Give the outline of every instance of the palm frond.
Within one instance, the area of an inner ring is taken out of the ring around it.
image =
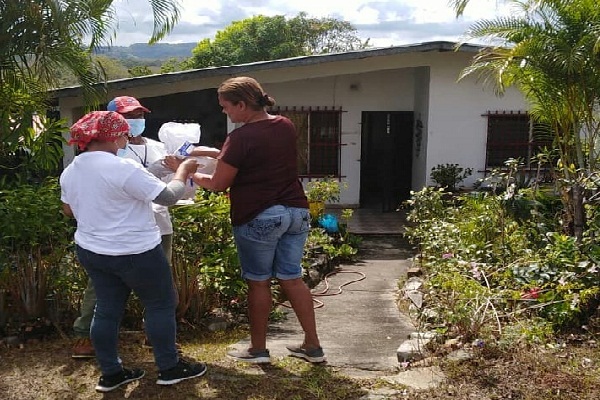
[[[152,8],[154,20],[154,26],[152,35],[149,42],[151,44],[155,43],[162,39],[167,33],[171,31],[180,19],[180,12],[181,8],[179,0],[149,0]]]
[[[456,17],[463,15],[465,9],[469,2],[469,0],[449,0],[449,4],[455,11]]]

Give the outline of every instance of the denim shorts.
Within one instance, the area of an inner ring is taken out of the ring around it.
[[[310,227],[310,215],[308,209],[276,205],[265,210],[252,220],[245,224],[232,227],[242,270],[242,277],[249,280],[262,281],[274,278],[285,280],[300,278],[303,273],[301,264],[304,251],[304,247]]]

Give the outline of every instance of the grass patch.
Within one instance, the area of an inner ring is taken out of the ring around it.
[[[249,334],[245,329],[238,328],[225,332],[205,333],[184,332],[178,337],[185,357],[208,363],[209,372],[204,377],[183,382],[171,387],[162,387],[155,384],[157,376],[151,351],[142,347],[143,332],[125,332],[121,334],[120,343],[121,358],[126,366],[143,368],[148,372],[144,378],[104,396],[105,398],[168,399],[277,399],[293,400],[298,399],[357,399],[365,395],[366,391],[357,382],[338,373],[332,368],[325,365],[313,365],[292,357],[274,358],[271,365],[254,365],[237,362],[226,358],[227,348]],[[93,390],[100,376],[94,360],[84,361],[70,359],[72,341],[54,338],[44,342],[27,344],[22,348],[0,348],[0,391],[2,400],[98,399],[104,397]]]
[[[446,375],[446,383],[434,389],[422,390],[411,389],[378,377],[358,378],[345,375],[345,371],[330,365],[314,365],[292,357],[272,357],[271,365],[254,365],[233,361],[226,357],[227,347],[248,336],[247,330],[243,327],[216,333],[185,331],[180,334],[179,341],[187,358],[191,358],[208,363],[209,372],[203,377],[183,382],[171,387],[162,387],[155,384],[157,376],[151,351],[141,347],[143,332],[122,332],[120,347],[125,366],[145,368],[148,373],[143,379],[103,396],[94,391],[99,375],[95,360],[84,361],[70,359],[72,341],[54,337],[44,342],[27,344],[22,348],[0,347],[0,396],[3,400],[98,399],[106,398],[153,399],[295,400],[358,400],[370,395],[383,399],[437,400],[447,399],[470,400],[476,398],[494,400],[556,400],[560,399],[595,400],[600,398],[600,351],[593,339],[563,340],[560,345],[503,349],[487,347],[477,351],[471,359],[459,362],[450,361],[446,358],[435,361]]]

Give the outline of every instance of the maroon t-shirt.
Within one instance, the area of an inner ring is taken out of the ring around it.
[[[236,129],[229,134],[222,148],[219,158],[224,162],[238,169],[237,173],[230,190],[231,212],[232,224],[237,226],[247,223],[264,210],[274,205],[281,205],[292,207],[308,208],[308,202],[298,176],[297,161],[296,129],[290,120],[282,116],[275,116],[275,118],[250,123]]]

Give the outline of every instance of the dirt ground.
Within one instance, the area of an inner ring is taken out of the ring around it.
[[[247,331],[242,327],[223,332],[181,330],[178,338],[185,357],[208,363],[208,373],[200,378],[186,381],[171,387],[162,387],[154,383],[157,377],[151,352],[141,346],[144,333],[137,331],[121,331],[121,356],[126,366],[142,368],[147,371],[144,378],[107,394],[96,393],[94,388],[100,376],[94,360],[75,360],[70,357],[72,340],[55,333],[41,341],[30,341],[21,346],[0,344],[0,400],[150,399],[301,400],[378,400],[391,399],[436,400],[448,399],[467,400],[600,400],[600,350],[598,343],[600,332],[589,332],[585,335],[570,335],[545,346],[502,349],[483,347],[469,359],[462,361],[451,361],[446,357],[434,358],[431,363],[441,368],[447,381],[436,388],[418,391],[380,378],[351,377],[329,365],[312,365],[300,360],[288,357],[275,359],[269,366],[247,365],[229,360],[226,356],[227,347],[247,336]],[[362,247],[362,256],[397,257],[396,251],[407,251],[405,247],[398,245],[397,238],[382,241],[377,238],[367,238]]]
[[[247,334],[244,329],[199,336],[193,332],[187,332],[179,339],[186,357],[208,362],[209,371],[205,376],[168,387],[155,385],[156,374],[151,353],[141,346],[142,332],[122,332],[121,337],[122,357],[126,366],[145,368],[147,372],[145,378],[107,394],[98,394],[94,390],[99,374],[94,360],[74,360],[70,358],[71,340],[55,336],[38,343],[26,343],[23,348],[0,346],[0,398],[4,400],[63,399],[199,399],[376,399],[459,399],[511,399],[534,400],[583,399],[596,400],[600,398],[600,351],[593,337],[579,338],[564,341],[559,345],[502,352],[486,349],[469,360],[460,362],[451,362],[443,358],[436,361],[447,377],[446,383],[434,389],[418,391],[378,379],[350,378],[325,365],[313,365],[291,358],[276,359],[270,366],[245,365],[228,360],[225,355],[228,346]]]

